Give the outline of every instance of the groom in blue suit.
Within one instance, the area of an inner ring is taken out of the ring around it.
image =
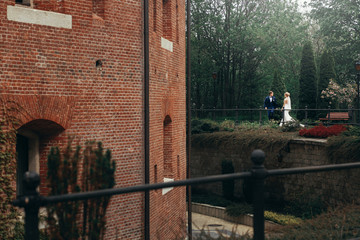
[[[269,96],[266,97],[264,103],[264,108],[268,110],[268,116],[269,120],[274,119],[274,109],[276,109],[277,105],[275,96],[273,96],[273,92],[271,91],[269,91]]]

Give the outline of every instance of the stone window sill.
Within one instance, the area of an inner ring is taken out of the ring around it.
[[[9,5],[7,7],[7,19],[11,21],[47,26],[59,28],[72,29],[72,16],[65,14],[53,12],[34,9],[26,6],[21,6],[17,5],[13,6]]]

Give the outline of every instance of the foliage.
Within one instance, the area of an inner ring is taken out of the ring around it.
[[[295,217],[291,215],[287,215],[281,214],[274,212],[268,211],[264,211],[264,218],[267,220],[283,225],[298,225],[302,222],[300,218]]]
[[[311,43],[307,42],[303,47],[301,63],[301,68],[299,84],[300,84],[299,109],[305,109],[306,105],[310,109],[316,109],[316,69],[313,50]],[[297,116],[300,120],[304,118],[304,111],[298,111]],[[315,111],[310,111],[308,117],[313,118],[315,115]]]
[[[78,146],[74,152],[71,146],[71,142],[70,140],[63,154],[61,154],[59,148],[52,147],[48,159],[47,185],[50,190],[49,195],[59,195],[79,192],[80,188],[78,184],[78,176],[77,172],[79,167],[79,157],[80,147]],[[63,239],[79,239],[79,230],[76,225],[77,217],[76,217],[79,212],[79,201],[73,201],[71,202],[59,203],[55,205],[51,205],[47,207],[48,216],[47,221],[49,226],[48,231],[50,238]]]
[[[253,213],[253,209],[252,205],[245,203],[238,203],[234,204],[226,206],[226,214],[230,216],[237,217],[246,214],[251,214]]]
[[[332,162],[335,163],[351,162],[355,162],[359,161],[360,157],[360,127],[354,126],[350,126],[348,131],[343,132],[340,136],[332,137],[328,139],[327,148],[328,155]]]
[[[4,240],[20,238],[22,234],[16,231],[18,230],[20,225],[19,220],[19,213],[15,207],[13,207],[12,202],[16,195],[15,188],[13,184],[14,179],[16,176],[16,151],[15,147],[16,143],[16,127],[17,119],[12,117],[18,110],[18,106],[16,106],[11,102],[7,102],[0,99],[0,113],[1,117],[0,122],[0,194],[0,239],[4,239]]]
[[[49,195],[55,195],[80,192],[81,188],[85,191],[91,191],[101,189],[112,188],[115,184],[114,174],[115,172],[115,162],[111,160],[111,154],[109,149],[104,153],[101,143],[90,142],[86,143],[86,147],[83,154],[83,172],[78,172],[81,163],[80,146],[76,147],[75,152],[72,148],[72,139],[70,139],[66,148],[62,153],[58,147],[52,147],[48,159],[48,173],[47,177],[49,190]],[[47,232],[50,239],[77,239],[81,236],[91,239],[103,239],[105,228],[105,214],[109,201],[109,197],[103,197],[101,198],[91,199],[84,201],[82,206],[78,201],[65,202],[47,206],[47,211],[48,215],[47,220],[48,225]],[[81,173],[82,184],[79,186],[79,179]],[[78,222],[83,229],[79,229]],[[82,216],[82,221],[79,220]]]
[[[301,193],[296,193],[291,196],[290,197],[288,201],[284,204],[283,212],[303,219],[310,219],[326,211],[327,209],[326,205],[321,201],[320,197],[315,198],[311,197],[310,198],[311,194],[309,194],[310,190],[306,190]]]
[[[225,131],[234,131],[235,127],[235,122],[231,120],[226,120],[220,123],[220,128]]]
[[[312,9],[310,15],[314,23],[316,23],[320,26],[318,31],[315,34],[321,37],[322,40],[327,48],[332,50],[335,61],[335,65],[337,76],[337,80],[339,84],[343,84],[352,77],[354,70],[354,61],[358,59],[358,57],[360,46],[360,31],[359,18],[360,6],[359,1],[339,0],[312,0],[308,2]]]
[[[282,132],[293,132],[298,131],[301,127],[301,125],[299,121],[295,120],[291,121],[289,121],[284,123],[281,127],[282,128],[280,128]]]
[[[84,151],[84,157],[83,186],[84,191],[92,191],[111,188],[115,185],[115,161],[111,161],[111,153],[109,149],[104,152],[101,141],[97,143],[93,142],[88,142]],[[84,203],[84,209],[83,236],[87,236],[91,239],[104,239],[106,221],[105,220],[106,211],[110,200],[110,196],[86,200]]]
[[[335,81],[331,79],[327,88],[321,92],[321,98],[327,100],[329,105],[336,105],[336,103],[341,103],[339,104],[345,103],[347,107],[351,107],[353,102],[356,97],[357,93],[356,86],[355,88],[354,84],[347,83],[343,86],[338,85]]]
[[[284,99],[284,94],[286,91],[286,87],[284,82],[277,69],[276,69],[274,73],[274,77],[273,79],[271,88],[274,93],[275,98],[276,96],[276,101],[278,106],[281,107]],[[282,115],[280,111],[275,111],[274,113],[274,117],[276,120],[280,120]]]
[[[273,77],[273,69],[277,68],[280,76],[286,80],[285,84],[289,86],[289,91],[298,92],[298,78],[302,44],[307,35],[307,26],[302,15],[297,10],[297,5],[295,1],[279,0],[251,0],[247,1],[235,0],[222,0],[218,1],[206,0],[193,0],[191,4],[191,21],[191,37],[192,90],[192,100],[198,106],[204,104],[204,108],[232,108],[236,106],[247,108],[258,108],[270,89]]]
[[[219,124],[217,122],[207,119],[192,119],[191,121],[191,125],[192,131],[191,129],[192,134],[207,133],[215,132],[220,130]]]
[[[326,126],[320,125],[316,126],[310,129],[302,129],[299,131],[299,135],[305,137],[325,138],[332,136],[336,136],[343,132],[347,130],[347,129],[344,125],[340,125],[336,124],[338,125],[333,125],[329,127],[324,127]]]
[[[328,105],[324,100],[322,97],[322,91],[326,89],[328,86],[331,79],[335,79],[334,59],[330,51],[326,50],[322,53],[320,61],[320,71],[319,80],[317,86],[317,108],[323,109],[328,107]]]
[[[334,209],[329,209],[329,211],[320,215],[315,218],[307,220],[302,221],[301,225],[291,226],[285,226],[278,229],[268,235],[268,240],[281,240],[290,239],[303,240],[314,239],[315,235],[317,240],[322,240],[352,239],[355,238],[360,237],[360,231],[358,227],[360,224],[360,207],[357,205],[351,205],[347,206],[340,206]]]
[[[223,195],[226,199],[230,199],[230,200],[234,198],[234,180],[225,180],[227,181],[222,181],[222,187]],[[227,174],[234,173],[234,168],[233,164],[231,160],[223,160],[221,163],[222,170],[221,168],[222,175],[223,174]]]

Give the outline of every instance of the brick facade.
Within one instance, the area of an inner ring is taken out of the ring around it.
[[[41,176],[41,192],[46,193],[45,180],[47,155],[51,146],[66,144],[68,134],[78,136],[80,145],[89,140],[102,141],[105,148],[111,149],[113,158],[116,162],[116,187],[131,186],[144,183],[144,70],[143,1],[89,0],[27,0],[30,6],[15,4],[15,0],[1,0],[0,5],[0,81],[1,98],[9,104],[14,104],[19,111],[16,116],[20,122],[20,129],[33,132],[39,136],[39,159],[38,170]],[[166,178],[172,180],[185,179],[186,162],[185,55],[185,2],[180,0],[149,0],[150,36],[150,182],[162,182]],[[185,188],[176,188],[169,191],[158,190],[150,192],[150,239],[174,239],[185,232]],[[107,239],[144,239],[144,193],[136,193],[112,198],[107,217]]]

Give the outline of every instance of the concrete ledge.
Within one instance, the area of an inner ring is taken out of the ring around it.
[[[304,144],[321,145],[322,146],[326,145],[327,141],[327,139],[315,138],[296,138],[298,139],[294,139],[290,140],[290,143],[303,144]]]
[[[53,12],[47,11],[38,10],[26,7],[21,6],[17,6],[7,5],[7,19],[13,21],[25,23],[41,25],[54,27],[61,28],[72,29],[72,16],[70,15]]]
[[[162,37],[161,38],[161,47],[171,52],[173,52],[173,43],[170,41]]]
[[[227,215],[224,207],[212,206],[212,205],[196,203],[192,203],[192,212],[193,212],[205,215],[222,219],[231,222],[238,224],[246,225],[252,227],[253,225],[253,217],[251,214],[243,215],[238,217],[234,217]],[[265,230],[270,230],[279,225],[275,223],[269,221],[265,221]]]

